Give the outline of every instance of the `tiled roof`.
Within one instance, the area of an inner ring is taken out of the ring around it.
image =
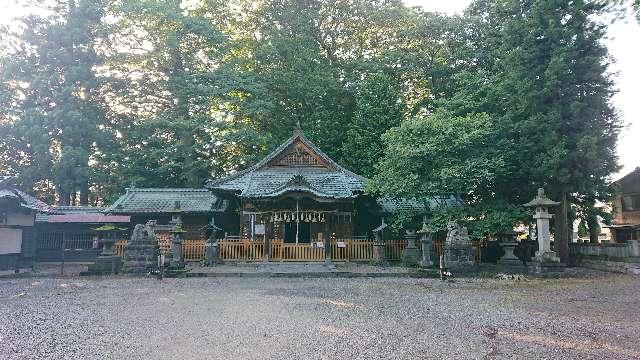
[[[294,132],[293,136],[257,164],[226,178],[208,181],[206,186],[216,192],[232,192],[243,198],[255,198],[276,197],[291,192],[305,192],[317,197],[338,199],[355,197],[362,193],[367,179],[345,169],[336,163],[312,143],[298,130]],[[307,166],[286,167],[266,166],[275,159],[298,141],[305,145],[317,156],[326,163],[327,167]]]
[[[18,189],[13,186],[13,182],[14,178],[5,176],[0,178],[0,199],[5,198],[14,199],[19,202],[21,207],[33,210],[40,212],[50,212],[51,210],[50,206],[34,197]]]
[[[222,211],[227,203],[221,201],[207,189],[175,188],[130,188],[112,205],[105,210],[106,213],[132,214],[139,213],[166,213],[178,211],[188,213],[206,213],[214,211]]]
[[[51,210],[49,214],[41,213],[36,214],[35,222],[42,223],[51,222],[49,220],[50,216],[63,215],[103,215],[105,207],[81,206],[51,206],[50,208]]]
[[[86,223],[97,224],[120,223],[130,223],[130,216],[120,215],[107,215],[96,213],[77,213],[75,214],[49,215],[47,221],[49,223]]]

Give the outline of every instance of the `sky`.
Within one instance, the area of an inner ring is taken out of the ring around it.
[[[609,26],[606,44],[612,57],[615,62],[611,68],[615,75],[615,84],[618,91],[613,100],[621,118],[625,125],[620,137],[617,151],[622,169],[613,176],[614,180],[621,177],[630,172],[636,167],[640,167],[640,30],[640,26],[631,12],[631,0],[626,0],[628,4],[626,17]],[[435,11],[451,15],[461,13],[469,4],[472,0],[403,0],[407,6],[420,6],[429,11]],[[0,24],[10,24],[16,16],[24,15],[30,10],[23,5],[29,0],[0,0]]]

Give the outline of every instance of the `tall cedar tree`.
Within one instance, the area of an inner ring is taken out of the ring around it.
[[[53,10],[54,15],[41,17],[33,16],[22,19],[23,33],[12,33],[8,38],[10,47],[2,61],[2,80],[4,94],[0,100],[0,112],[6,132],[2,144],[4,162],[20,175],[20,179],[26,188],[46,188],[49,184],[53,184],[59,204],[88,204],[93,171],[90,165],[92,154],[102,145],[104,136],[100,128],[105,122],[104,102],[99,91],[100,84],[92,71],[102,64],[102,59],[95,49],[99,36],[99,24],[104,12],[104,2],[99,0],[70,0],[59,2]]]

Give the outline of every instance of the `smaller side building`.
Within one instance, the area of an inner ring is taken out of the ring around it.
[[[107,215],[103,213],[106,208],[86,206],[60,206],[52,207],[50,213],[40,213],[36,215],[37,240],[36,261],[92,261],[101,250],[95,245],[99,235],[96,229],[101,226],[109,224],[125,229],[129,228],[130,216]]]
[[[34,197],[17,189],[14,184],[14,178],[10,177],[0,177],[0,270],[15,269],[32,264],[34,260],[36,252],[36,242],[35,217],[38,212],[48,213],[51,209],[48,205],[38,200]]]
[[[628,240],[640,240],[640,166],[633,171],[615,182],[614,184],[618,189],[618,195],[613,204],[614,217],[613,223],[610,227],[612,234],[612,240],[615,242],[624,242]]]
[[[181,222],[185,232],[184,239],[206,239],[207,226],[214,214],[220,214],[226,209],[228,202],[221,199],[207,189],[181,188],[127,188],[125,194],[119,198],[109,207],[105,209],[104,213],[114,215],[125,215],[131,217],[131,229],[137,224],[144,224],[151,220],[157,222],[157,230],[161,231],[170,229],[172,223]],[[216,215],[216,224],[224,221]]]

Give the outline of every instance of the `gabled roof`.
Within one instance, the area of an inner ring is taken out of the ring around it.
[[[104,211],[105,213],[120,214],[153,213],[169,213],[173,212],[192,213],[206,213],[223,210],[226,204],[208,190],[204,189],[182,188],[129,188],[124,195],[123,195]]]
[[[40,212],[50,212],[51,210],[50,206],[34,197],[22,191],[17,189],[14,185],[15,178],[6,176],[2,176],[0,179],[0,199],[11,199],[18,202],[20,207]]]
[[[613,182],[613,184],[617,184],[620,185],[635,176],[640,176],[640,167],[636,167],[634,170],[629,173],[625,175],[621,178]]]
[[[220,193],[231,192],[243,198],[262,198],[277,197],[287,193],[298,192],[306,193],[319,198],[334,199],[354,198],[363,192],[367,179],[340,166],[305,137],[301,130],[296,129],[290,138],[259,162],[252,166],[228,177],[217,180],[209,180],[205,186],[215,192]]]

